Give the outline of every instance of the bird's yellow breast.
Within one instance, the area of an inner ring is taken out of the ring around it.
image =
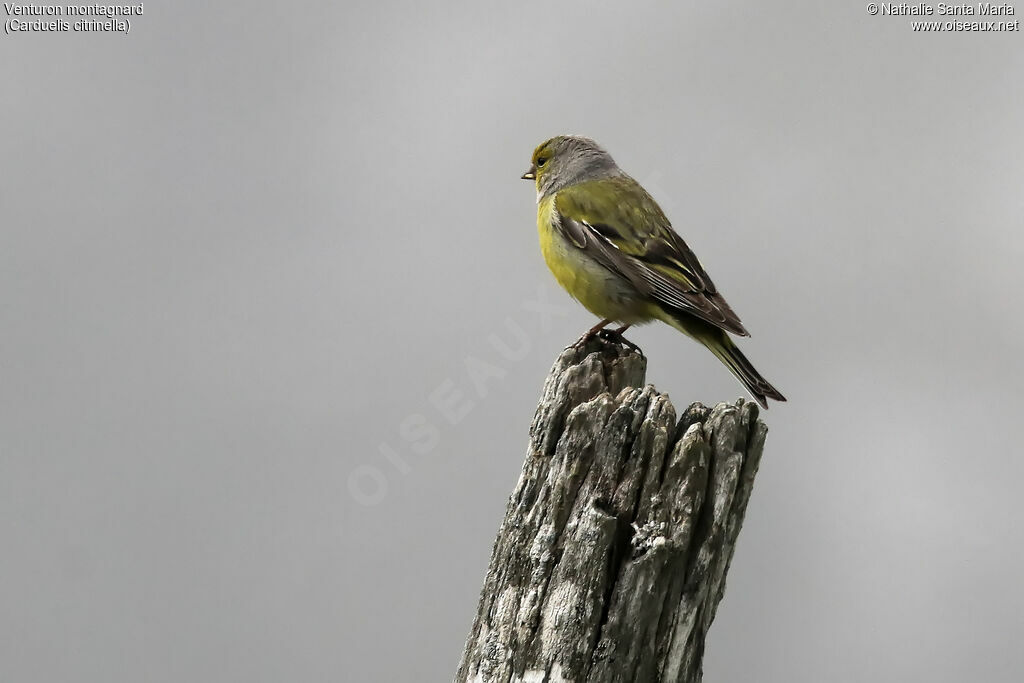
[[[538,204],[538,233],[542,253],[549,268],[561,286],[576,298],[576,289],[585,289],[586,284],[581,281],[581,275],[578,271],[582,267],[579,258],[569,251],[574,246],[567,243],[565,239],[555,225],[558,217],[554,204],[554,196],[543,198]]]
[[[633,324],[650,320],[653,316],[650,306],[629,282],[600,264],[583,249],[567,240],[557,226],[559,217],[555,204],[555,196],[542,198],[538,204],[538,229],[541,251],[548,266],[558,282],[569,294],[595,315],[629,324]]]

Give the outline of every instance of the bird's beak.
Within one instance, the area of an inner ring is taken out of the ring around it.
[[[536,168],[532,165],[521,177],[522,179],[529,180],[535,180],[536,176]]]

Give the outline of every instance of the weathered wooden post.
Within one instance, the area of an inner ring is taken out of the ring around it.
[[[559,356],[546,382],[531,429],[526,461],[497,536],[476,615],[455,680],[459,683],[572,681],[578,683],[701,681],[704,641],[724,591],[726,575],[757,470],[767,430],[754,403],[719,404],[713,410],[694,403],[679,418],[667,397],[644,385],[646,362],[642,355],[598,339],[581,348],[569,348]]]

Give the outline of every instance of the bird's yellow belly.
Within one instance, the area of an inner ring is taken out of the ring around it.
[[[541,249],[547,265],[561,286],[594,315],[626,324],[634,324],[648,321],[653,317],[650,306],[629,282],[609,270],[587,255],[585,251],[568,242],[552,224],[541,215],[538,226]]]

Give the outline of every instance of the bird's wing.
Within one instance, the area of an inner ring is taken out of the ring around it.
[[[556,194],[557,226],[566,238],[606,267],[628,280],[640,291],[671,311],[689,313],[734,334],[749,336],[739,318],[720,294],[692,251],[674,230],[654,199],[632,178],[623,176],[570,186]]]

